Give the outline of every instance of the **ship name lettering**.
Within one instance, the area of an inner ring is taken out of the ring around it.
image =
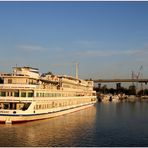
[[[0,113],[9,113],[9,111],[0,111]]]

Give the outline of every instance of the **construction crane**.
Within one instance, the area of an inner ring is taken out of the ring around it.
[[[140,68],[138,69],[138,72],[135,74],[134,71],[132,71],[132,79],[135,79],[138,80],[141,74],[141,77],[142,77],[142,70],[143,70],[143,65],[140,66]],[[137,81],[137,83],[136,83],[136,90],[138,89],[138,81]],[[143,84],[141,83],[141,90],[143,90]],[[133,82],[133,85],[134,85],[134,82]],[[137,91],[136,92],[137,92]]]
[[[142,77],[142,72],[143,66],[141,65],[139,69],[136,77],[137,77],[138,80],[140,75],[140,73]]]

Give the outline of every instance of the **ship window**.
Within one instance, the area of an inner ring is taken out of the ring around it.
[[[6,92],[1,92],[1,96],[6,96]]]
[[[10,109],[16,109],[16,103],[10,103]]]
[[[21,95],[21,97],[26,97],[26,92],[22,92]]]
[[[37,93],[36,96],[39,97],[39,93]]]
[[[39,109],[41,109],[41,105],[39,105]]]
[[[97,94],[95,93],[91,94],[94,96]]]
[[[13,96],[13,93],[11,92],[7,92],[7,96]]]
[[[33,97],[33,93],[31,92],[29,92],[28,95],[28,97]]]
[[[12,83],[12,79],[8,79],[8,83],[11,84]]]
[[[36,109],[38,109],[38,105],[36,105]]]
[[[40,93],[40,97],[43,97],[43,93]]]
[[[24,103],[24,105],[22,109],[23,111],[27,110],[31,103]]]
[[[4,109],[9,109],[9,104],[8,103],[4,103]]]
[[[21,110],[23,106],[23,104],[21,103],[17,103],[16,106],[17,110]]]
[[[19,92],[14,92],[14,97],[19,97]]]

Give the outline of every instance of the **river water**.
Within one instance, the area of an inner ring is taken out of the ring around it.
[[[0,124],[0,147],[51,147],[56,146],[56,147],[60,146],[77,147],[94,147],[94,146],[98,147],[102,147],[107,146],[107,147],[116,146],[135,146],[148,146],[148,101],[140,101],[136,102],[120,102],[116,103],[112,102],[104,103],[98,103],[94,106],[80,111],[65,115],[49,119],[19,124],[10,125]]]

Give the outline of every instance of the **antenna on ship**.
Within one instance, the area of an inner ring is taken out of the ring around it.
[[[76,70],[75,73],[76,71],[75,76],[77,80],[78,78],[78,67],[79,63],[76,62],[75,64],[76,68],[75,66]]]
[[[16,68],[15,75],[17,75],[17,65],[16,63]]]
[[[13,74],[16,75],[17,73],[17,65],[16,63],[16,67],[11,67],[13,68],[12,71],[13,69]]]

